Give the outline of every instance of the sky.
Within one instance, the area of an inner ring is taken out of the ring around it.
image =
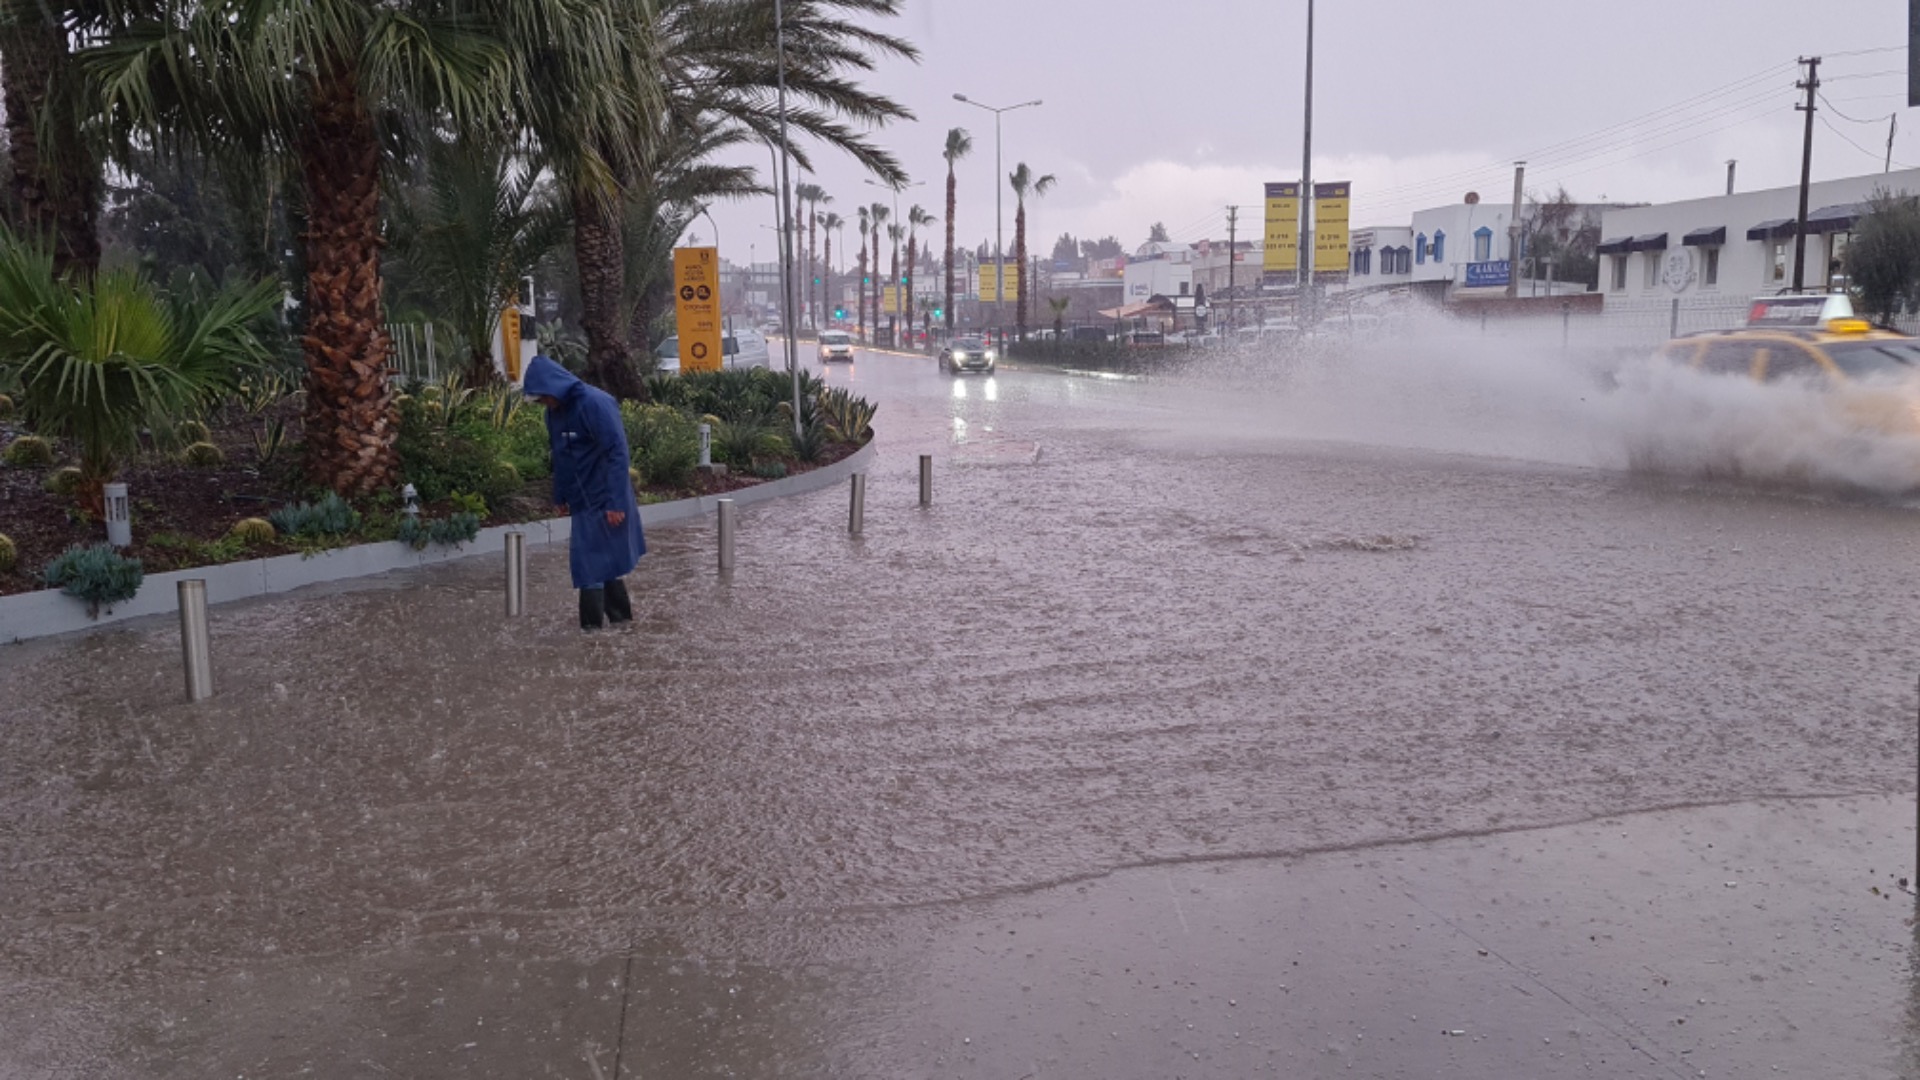
[[[1415,210],[1459,201],[1471,190],[1496,203],[1512,199],[1514,159],[1526,158],[1530,193],[1564,188],[1582,201],[1663,202],[1722,193],[1728,159],[1737,159],[1740,191],[1797,184],[1804,131],[1796,58],[1821,55],[1822,102],[1815,122],[1814,180],[1881,172],[1891,116],[1898,118],[1893,167],[1920,166],[1920,113],[1906,110],[1906,0],[1613,0],[1601,5],[1542,0],[1319,0],[1315,13],[1314,178],[1352,181],[1354,227],[1406,224]],[[1175,240],[1225,239],[1227,205],[1239,204],[1242,238],[1259,233],[1263,183],[1301,177],[1307,0],[903,0],[902,15],[881,25],[920,48],[920,62],[886,61],[857,81],[903,103],[916,118],[873,133],[924,186],[900,194],[901,218],[913,203],[944,217],[944,135],[958,125],[974,135],[974,152],[958,166],[958,238],[969,245],[993,238],[995,182],[1022,161],[1059,184],[1029,207],[1031,246],[1045,253],[1062,231],[1084,238],[1114,234],[1131,251],[1161,221]],[[726,259],[771,261],[776,240],[771,197],[717,207],[689,230],[688,242],[710,243],[717,224]],[[819,149],[814,176],[850,222],[858,206],[893,199],[846,156]],[[1039,98],[1043,104],[1002,119],[1002,167],[995,171],[994,116],[953,99],[956,92],[996,106]],[[1007,195],[1004,230],[1011,249],[1014,211]],[[765,154],[740,159],[767,169]]]

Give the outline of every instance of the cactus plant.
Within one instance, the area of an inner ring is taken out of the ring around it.
[[[273,524],[263,518],[251,517],[236,522],[230,529],[228,535],[249,546],[272,542],[277,537],[278,533]]]
[[[175,426],[175,433],[181,442],[189,445],[194,444],[208,442],[211,437],[210,432],[206,424],[198,420],[186,420]]]
[[[14,414],[15,406],[12,398],[5,394],[0,394],[0,420],[11,418]]]
[[[17,564],[17,548],[13,540],[4,534],[0,534],[0,573],[10,573]]]
[[[80,468],[72,466],[64,466],[50,472],[43,482],[43,489],[49,493],[61,496],[72,496],[79,491],[83,478]]]
[[[523,479],[519,469],[511,461],[501,460],[496,462],[495,467],[496,476],[501,486],[517,488],[523,484]]]
[[[185,463],[196,468],[213,468],[225,463],[225,453],[212,442],[196,441],[183,450],[181,456]]]
[[[53,464],[55,460],[52,445],[47,439],[31,434],[14,439],[0,455],[0,459],[11,465],[23,467],[45,467]]]

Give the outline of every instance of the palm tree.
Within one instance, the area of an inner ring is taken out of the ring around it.
[[[1061,340],[1063,333],[1064,315],[1071,305],[1071,297],[1053,297],[1048,299],[1048,304],[1054,320],[1055,341]]]
[[[876,202],[870,207],[873,241],[873,259],[871,264],[873,268],[873,299],[872,308],[876,330],[880,322],[883,292],[881,276],[878,272],[881,266],[881,240],[888,227],[886,223],[890,213],[886,206]]]
[[[868,235],[872,227],[871,207],[858,207],[858,231],[860,235],[860,248],[857,262],[858,270],[856,284],[858,315],[858,324],[863,333],[867,333],[869,343],[872,339],[867,318],[867,306],[868,292],[867,285]]]
[[[1015,245],[1014,249],[1018,280],[1016,316],[1016,336],[1023,341],[1026,330],[1030,286],[1027,262],[1025,197],[1030,193],[1036,197],[1043,196],[1055,186],[1057,179],[1051,174],[1037,177],[1023,161],[1008,178],[1017,200]]]
[[[427,168],[423,184],[398,189],[393,204],[394,251],[412,272],[435,311],[446,316],[468,347],[467,385],[480,386],[496,381],[491,345],[504,305],[516,298],[522,278],[565,240],[569,223],[568,209],[538,172],[515,158],[504,146],[476,141],[461,145],[437,138],[426,147]]]
[[[917,251],[916,246],[916,233],[918,228],[932,224],[937,219],[927,214],[922,207],[915,205],[910,208],[906,259],[905,294],[905,320],[910,335],[913,328],[913,303],[914,299],[913,286],[914,271]]]
[[[906,231],[903,225],[896,223],[887,226],[888,239],[890,240],[890,275],[887,285],[895,291],[896,301],[890,324],[896,331],[893,346],[898,348],[897,326],[901,305],[899,300],[901,280],[899,263],[900,257],[900,243]]]
[[[820,216],[820,226],[825,235],[823,247],[822,272],[823,280],[822,297],[822,321],[825,322],[833,308],[831,302],[833,294],[834,277],[832,251],[834,231],[842,227],[844,222],[836,212],[828,211]],[[832,201],[830,197],[824,201]]]
[[[90,277],[97,269],[101,254],[98,226],[103,190],[101,162],[86,128],[92,115],[82,68],[74,52],[76,34],[89,35],[99,29],[97,3],[49,3],[44,0],[0,0],[0,102],[4,102],[9,155],[10,220],[17,235],[51,239],[55,272]]]
[[[955,164],[970,153],[973,145],[970,134],[964,129],[956,127],[948,131],[943,154],[949,168],[946,191],[945,286],[945,325],[950,334],[954,326],[955,270],[955,223],[957,211],[957,186]]]
[[[398,480],[397,425],[386,368],[390,347],[383,315],[381,178],[407,159],[407,122],[429,117],[433,128],[460,137],[495,131],[504,116],[524,118],[546,154],[563,164],[593,159],[601,174],[637,156],[642,130],[635,122],[654,92],[636,69],[649,41],[641,0],[272,0],[201,0],[192,4],[142,4],[85,58],[119,139],[151,138],[243,159],[283,158],[298,168],[304,212],[306,410],[304,439],[310,480],[349,495],[389,488]]]

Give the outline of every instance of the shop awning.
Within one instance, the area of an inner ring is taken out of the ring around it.
[[[1809,214],[1807,227],[1810,234],[1822,234],[1850,231],[1858,220],[1867,213],[1868,207],[1863,204],[1841,204],[1822,208]]]
[[[1687,233],[1683,239],[1683,246],[1723,246],[1726,241],[1726,230],[1724,226],[1696,229]]]
[[[1668,234],[1663,232],[1636,236],[1630,242],[1628,251],[1664,251],[1668,245]]]
[[[1632,237],[1606,239],[1596,247],[1596,253],[1602,255],[1616,255],[1623,254],[1630,250]]]
[[[1758,241],[1790,236],[1794,233],[1796,221],[1790,217],[1764,221],[1751,227],[1747,232],[1747,239]]]

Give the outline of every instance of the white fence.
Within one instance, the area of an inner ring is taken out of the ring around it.
[[[438,382],[442,369],[435,342],[435,328],[432,322],[419,323],[389,323],[386,327],[391,343],[388,367],[391,374],[403,380],[420,379],[427,382]]]

